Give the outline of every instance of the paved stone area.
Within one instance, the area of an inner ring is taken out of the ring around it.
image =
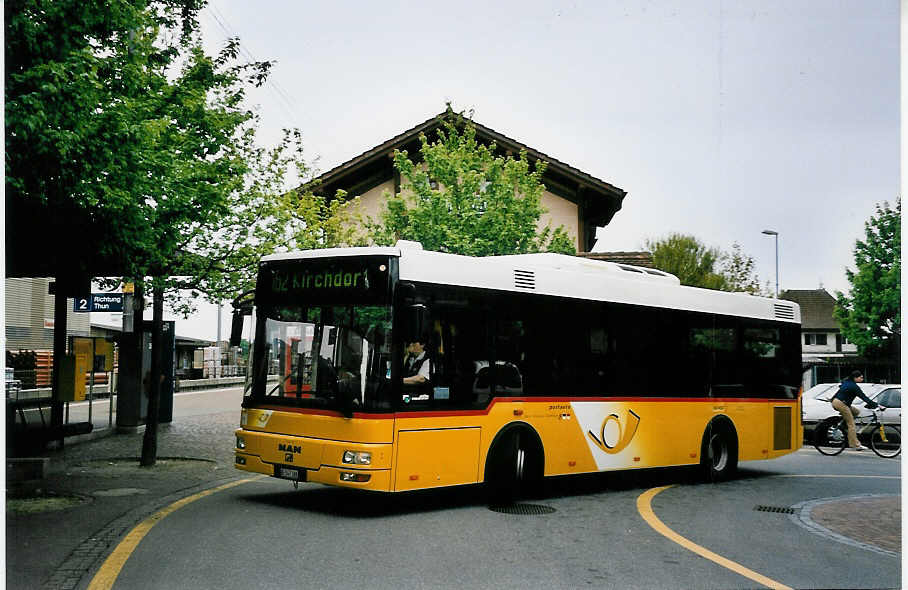
[[[877,497],[859,498],[831,501],[813,507],[809,515],[816,523],[840,535],[889,551],[901,553],[901,496],[890,496],[888,497]]]

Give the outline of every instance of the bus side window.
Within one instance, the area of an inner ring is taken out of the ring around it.
[[[436,325],[437,353],[434,366],[435,372],[432,383],[448,397],[444,400],[435,399],[438,405],[460,408],[486,407],[491,396],[490,382],[487,378],[489,371],[489,362],[491,357],[488,353],[487,326],[483,314],[465,313],[461,310],[447,309],[440,309]]]
[[[490,379],[496,396],[518,396],[524,393],[522,368],[523,363],[524,323],[519,320],[500,320],[496,323],[495,364],[491,369]]]

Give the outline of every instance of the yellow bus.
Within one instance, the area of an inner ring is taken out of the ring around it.
[[[325,249],[268,256],[262,262],[256,288],[251,369],[236,435],[235,466],[239,469],[290,480],[389,492],[482,483],[503,494],[512,495],[548,476],[698,464],[709,480],[728,478],[741,460],[773,459],[798,449],[803,436],[800,420],[800,308],[788,301],[681,286],[677,278],[661,271],[550,253],[475,258],[423,250],[418,243],[399,242],[395,247]]]

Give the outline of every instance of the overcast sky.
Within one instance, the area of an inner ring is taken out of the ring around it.
[[[200,16],[205,35],[215,48],[229,36],[239,36],[247,58],[276,60],[270,83],[249,97],[260,109],[264,142],[274,143],[282,127],[300,127],[309,157],[325,172],[444,110],[447,100],[458,110],[473,110],[475,121],[627,191],[622,210],[598,234],[597,250],[642,250],[646,240],[677,232],[690,233],[709,245],[729,249],[734,241],[756,260],[758,277],[775,284],[774,240],[761,230],[779,231],[780,289],[848,290],[844,267],[853,265],[853,247],[878,201],[894,201],[899,191],[899,2],[895,0],[667,1],[371,2],[260,2],[213,0]],[[194,322],[178,322],[179,335],[215,337],[214,315],[205,311]]]

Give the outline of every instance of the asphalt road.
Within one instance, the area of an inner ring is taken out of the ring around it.
[[[698,484],[687,470],[656,470],[558,479],[539,497],[526,501],[546,514],[516,515],[492,511],[477,488],[461,488],[402,495],[368,495],[306,483],[295,490],[289,482],[263,478],[221,491],[185,505],[157,523],[139,543],[120,572],[113,588],[396,588],[698,588],[750,588],[766,586],[740,572],[752,572],[784,588],[885,588],[901,586],[901,556],[850,544],[808,528],[802,508],[823,500],[900,494],[900,460],[883,460],[868,452],[825,457],[805,448],[793,455],[772,461],[743,463],[735,480],[715,485]],[[655,516],[690,545],[662,536],[641,513],[640,496],[659,486],[669,486],[648,500]],[[694,543],[726,561],[705,558],[690,549]],[[858,527],[875,519],[874,513],[855,514]]]

